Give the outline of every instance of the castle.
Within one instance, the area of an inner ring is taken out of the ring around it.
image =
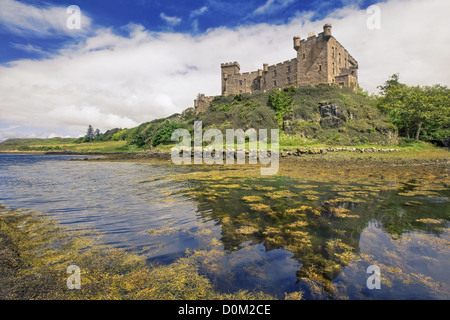
[[[301,86],[323,84],[334,84],[344,87],[349,87],[356,92],[358,84],[357,74],[358,63],[338,41],[331,34],[332,25],[324,24],[322,32],[317,35],[310,33],[306,39],[302,39],[298,36],[293,37],[293,47],[297,54],[296,58],[274,65],[263,64],[263,68],[252,72],[240,73],[240,67],[239,62],[221,63],[221,77],[222,95],[249,93],[293,86],[297,87]],[[196,113],[203,112],[208,108],[214,97],[207,97],[200,93],[194,103]]]

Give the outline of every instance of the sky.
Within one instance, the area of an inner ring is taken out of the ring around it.
[[[388,0],[384,1],[358,0],[261,0],[232,0],[228,1],[210,0],[105,0],[31,1],[0,0],[0,141],[10,138],[78,137],[84,135],[89,124],[103,132],[112,128],[131,128],[144,122],[178,113],[193,105],[193,101],[198,94],[220,95],[220,63],[238,60],[242,73],[262,68],[263,63],[275,64],[295,57],[292,41],[293,36],[307,37],[310,32],[321,33],[324,23],[331,23],[333,35],[359,63],[359,86],[373,94],[393,73],[399,73],[401,82],[411,85],[450,85],[450,34],[447,15],[450,11],[450,0]]]

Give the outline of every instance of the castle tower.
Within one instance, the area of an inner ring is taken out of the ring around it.
[[[323,34],[325,38],[330,38],[332,34],[331,33],[332,25],[330,24],[325,24],[323,27]]]
[[[235,61],[236,62],[222,63],[221,66],[221,70],[222,90],[222,95],[224,95],[228,94],[227,89],[227,82],[229,78],[240,73],[240,67],[239,63]]]

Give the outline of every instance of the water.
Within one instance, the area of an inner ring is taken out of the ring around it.
[[[197,166],[176,166],[164,161],[138,162],[72,161],[86,157],[27,155],[0,155],[0,202],[12,209],[30,209],[44,212],[70,229],[94,229],[103,235],[102,239],[106,244],[138,252],[151,261],[170,263],[194,250],[207,252],[201,272],[209,277],[221,292],[233,292],[241,289],[260,290],[283,299],[284,294],[302,290],[305,299],[349,298],[354,299],[450,299],[450,267],[449,237],[450,193],[447,168],[392,168],[371,166],[366,168],[348,166],[339,171],[333,166],[311,167],[285,163],[277,176],[260,176],[258,169],[235,167]],[[381,289],[368,290],[366,269],[370,265],[380,266],[382,276]]]

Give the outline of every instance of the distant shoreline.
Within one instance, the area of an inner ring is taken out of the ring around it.
[[[419,151],[408,152],[401,150],[389,152],[369,152],[351,151],[321,152],[304,153],[295,155],[286,151],[280,150],[279,162],[294,162],[318,165],[321,163],[333,163],[338,166],[354,164],[363,166],[378,163],[382,163],[386,165],[403,166],[431,165],[448,166],[450,171],[450,158],[447,150],[440,150],[440,152],[434,153]],[[171,161],[171,152],[159,150],[157,151],[124,152],[76,151],[0,151],[0,154],[25,155],[49,155],[100,156],[80,159],[72,159],[75,161],[149,161],[154,160]],[[335,149],[343,149],[338,147]],[[245,164],[248,164],[247,159]]]

